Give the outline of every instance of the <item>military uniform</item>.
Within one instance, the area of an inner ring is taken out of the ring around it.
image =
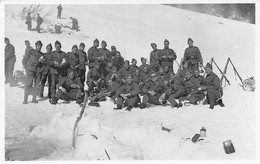
[[[88,50],[88,54],[89,66],[89,70],[94,67],[96,67],[94,66],[98,63],[95,61],[98,61],[98,57],[102,57],[101,56],[99,53],[98,49],[94,46],[93,46]]]
[[[206,87],[207,94],[207,98],[206,100],[212,107],[216,104],[217,100],[218,100],[222,97],[223,93],[222,89],[220,85],[220,80],[218,76],[216,74],[212,72],[211,74],[207,74],[205,80],[204,79],[204,84]]]
[[[102,88],[104,88],[106,84],[105,80],[102,75],[101,70],[97,70],[96,68],[92,68],[92,69],[88,71],[87,78],[87,84],[89,88],[89,91],[92,92],[94,88],[94,87],[98,87],[99,92]],[[94,81],[99,83],[98,84],[98,85],[95,84]]]
[[[66,93],[64,92],[60,89],[58,89],[58,92],[57,92],[55,97],[54,100],[55,103],[54,104],[60,99],[71,100],[77,100],[77,102],[82,99],[82,92],[83,86],[79,78],[75,77],[72,79],[68,76],[66,76],[60,81],[57,87],[57,88],[62,87],[66,89]],[[79,88],[75,88],[71,86],[73,85],[75,85],[79,86]]]
[[[122,106],[124,102],[125,107],[126,106],[136,107],[137,106],[139,101],[140,101],[138,94],[139,94],[139,88],[137,84],[133,82],[131,83],[133,84],[127,84],[127,83],[122,86],[118,89],[116,93],[118,97],[117,100],[117,104],[118,106]],[[129,92],[130,96],[129,96],[125,99],[121,96],[119,95],[122,94],[128,94]]]
[[[119,73],[118,71],[119,75],[119,77],[123,82],[125,80],[127,75],[131,75],[132,73],[131,68],[130,70],[130,65],[127,69],[124,67],[120,68]]]
[[[79,65],[78,69],[79,67],[79,72],[78,76],[83,86],[84,89],[85,78],[86,70],[86,66],[88,63],[87,55],[85,51],[78,50],[76,53],[79,55]]]
[[[160,59],[161,53],[160,55],[160,50],[156,49],[158,50],[150,52],[150,61],[151,69],[155,72],[157,72],[159,70],[160,64]]]
[[[198,83],[194,77],[189,78],[191,79],[184,79],[183,83],[184,87],[184,93],[183,93],[185,96],[179,98],[180,101],[184,101],[184,100],[188,99],[191,104],[197,104],[198,100],[199,102],[203,97],[202,91],[201,91],[197,89],[201,86],[196,84],[198,84]]]
[[[9,43],[5,47],[5,77],[6,82],[11,82],[13,79],[13,73],[14,67],[16,60],[15,49],[13,45]]]
[[[181,97],[182,96],[184,96],[184,92],[183,79],[179,78],[180,77],[175,77],[174,79],[169,81],[168,86],[169,84],[170,89],[166,96],[166,100],[168,100],[173,107],[179,107],[178,104],[175,99],[177,99]]]
[[[63,77],[67,76],[67,69],[69,68],[69,64],[66,53],[62,51],[53,51],[50,56],[49,65],[50,65],[51,83],[51,95],[52,97],[56,95],[56,85],[57,85],[59,81],[61,81]],[[54,61],[58,63],[58,65],[56,65],[55,66]],[[66,62],[63,62],[64,61]]]
[[[142,105],[143,103],[146,107],[147,102],[148,103],[156,105],[161,105],[160,101],[159,100],[160,96],[165,93],[165,92],[168,88],[169,87],[165,85],[161,80],[158,79],[154,82],[151,80],[145,83],[145,84],[142,90],[143,92],[143,96]],[[154,91],[157,94],[153,95],[152,95],[148,92],[150,91]]]
[[[48,78],[48,98],[51,98],[51,80],[50,69],[50,65],[48,64],[49,62],[51,53],[46,53],[48,52],[44,53],[43,58],[44,58],[44,62],[42,64],[43,68],[42,75],[40,82],[40,87],[39,96],[42,97],[43,97],[44,89],[45,84]]]
[[[69,52],[65,55],[67,55],[68,63],[71,69],[73,70],[77,77],[78,77],[79,73],[79,68],[80,64],[79,55],[77,53]]]
[[[172,51],[174,50],[169,48],[165,48],[161,50],[160,53],[161,54],[160,57],[161,66],[166,67],[164,66],[168,66],[170,71],[173,72],[173,62],[177,57],[174,51]]]
[[[199,69],[199,67],[198,63],[201,63],[202,65],[203,60],[202,62],[202,58],[199,48],[195,46],[192,46],[185,49],[183,60],[184,58],[183,62],[187,62],[189,66],[190,66],[192,70]]]
[[[40,51],[32,50],[31,50],[28,55],[25,55],[22,61],[22,63],[24,67],[26,70],[26,80],[24,88],[24,104],[27,104],[29,94],[32,88],[33,83],[33,79],[35,81],[34,88],[34,90],[32,102],[37,103],[37,102],[36,98],[39,91],[39,86],[42,74],[43,69],[42,64],[39,60],[43,55]]]
[[[113,63],[113,67],[114,65],[117,69],[118,72],[123,66],[124,64],[124,59],[121,55],[121,57],[116,57],[116,55],[112,62]]]

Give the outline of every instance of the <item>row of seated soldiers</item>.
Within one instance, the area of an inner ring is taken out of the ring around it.
[[[212,65],[208,63],[205,68],[207,73],[206,78],[200,75],[199,69],[190,70],[187,63],[183,64],[183,68],[179,70],[176,75],[171,71],[169,70],[168,66],[160,67],[158,72],[155,72],[149,68],[149,65],[141,67],[137,67],[129,66],[129,61],[126,60],[123,67],[118,72],[114,66],[111,73],[110,72],[106,78],[102,77],[99,65],[92,69],[88,74],[87,81],[90,93],[95,89],[100,94],[92,101],[98,101],[105,100],[104,96],[109,96],[118,105],[114,110],[119,110],[126,106],[126,110],[130,111],[134,107],[146,108],[148,103],[158,105],[166,104],[168,100],[172,107],[181,107],[183,101],[188,100],[192,104],[197,105],[205,96],[206,98],[203,104],[210,104],[210,108],[213,109],[214,105],[218,104],[223,107],[224,105],[221,98],[223,93],[220,85],[220,81],[217,75],[212,72]]]

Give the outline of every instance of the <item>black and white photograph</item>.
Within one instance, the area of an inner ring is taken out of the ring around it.
[[[77,0],[55,1],[24,1],[6,0],[0,2],[2,12],[1,20],[2,56],[2,84],[1,105],[3,161],[107,161],[111,160],[124,162],[135,161],[151,161],[172,160],[171,162],[206,160],[210,162],[217,160],[239,161],[257,163],[257,151],[259,122],[256,80],[260,70],[257,68],[259,51],[257,45],[258,1],[188,1],[152,0],[132,1],[128,0],[96,1],[92,0],[84,1]]]

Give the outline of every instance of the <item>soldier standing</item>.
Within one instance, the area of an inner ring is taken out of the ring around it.
[[[101,55],[100,55],[98,50],[97,48],[99,45],[99,40],[97,39],[95,39],[93,43],[93,45],[90,49],[89,47],[88,53],[88,57],[89,63],[88,67],[89,65],[89,70],[95,67],[95,63],[98,63],[95,61],[99,61],[97,60],[101,59]]]
[[[26,49],[25,50],[25,54],[23,55],[27,55],[29,52],[30,51],[34,49],[30,46],[30,42],[27,40],[25,40]]]
[[[35,81],[34,90],[32,101],[32,103],[38,103],[38,101],[36,99],[39,89],[40,79],[41,81],[42,69],[42,64],[44,60],[43,58],[43,54],[41,52],[42,45],[41,41],[37,41],[35,44],[35,50],[31,50],[28,55],[25,55],[22,61],[23,65],[26,70],[26,79],[24,93],[24,99],[23,104],[27,104],[28,102],[28,96],[32,88],[33,81]]]
[[[56,41],[55,44],[55,48],[56,50],[51,53],[49,63],[50,67],[51,81],[51,97],[53,98],[56,94],[56,86],[62,79],[64,77],[67,75],[67,70],[69,66],[69,65],[66,53],[62,51],[61,50],[61,43],[58,41]]]
[[[5,83],[9,83],[12,84],[13,80],[13,73],[14,67],[16,60],[15,49],[13,45],[11,44],[9,39],[5,37],[5,45],[6,43],[5,50]]]
[[[68,62],[71,69],[73,69],[75,76],[77,76],[78,78],[79,70],[80,63],[79,60],[79,56],[76,52],[78,51],[78,49],[77,45],[73,45],[71,51],[72,52],[68,52],[67,55]]]
[[[160,64],[159,62],[161,61],[159,61],[160,57],[160,50],[157,49],[157,45],[155,43],[151,43],[151,45],[153,49],[152,53],[151,51],[150,54],[150,61],[151,69],[155,72],[157,72],[159,68]]]
[[[74,30],[79,31],[78,20],[75,18],[70,17],[70,18],[72,21],[72,30]]]
[[[172,50],[174,49],[170,49],[169,46],[169,42],[166,38],[164,41],[164,50],[163,48],[160,52],[161,54],[160,56],[161,66],[163,66],[163,67],[167,65],[169,68],[170,72],[174,72],[173,69],[173,61],[176,60],[177,57],[174,51]]]
[[[60,3],[59,6],[57,8],[58,11],[57,16],[58,19],[61,19],[61,14],[63,9]]]
[[[26,22],[25,22],[27,25],[27,30],[31,31],[32,29],[32,18],[30,14],[31,14],[29,11],[26,17]]]
[[[52,45],[50,44],[49,43],[46,47],[46,51],[48,52],[44,53],[43,59],[44,58],[42,66],[43,66],[42,76],[40,82],[40,88],[39,97],[41,98],[45,97],[43,95],[44,91],[44,87],[47,80],[48,78],[48,97],[50,100],[51,96],[51,81],[50,68],[49,61],[52,50]]]
[[[185,49],[183,60],[183,62],[187,62],[189,66],[192,70],[199,69],[199,66],[203,64],[203,60],[201,54],[201,53],[198,47],[194,46],[193,45],[193,40],[190,38],[188,38],[188,43],[189,47]]]
[[[43,18],[41,17],[39,13],[37,15],[37,24],[36,28],[38,33],[40,33],[40,26],[43,22]]]
[[[83,86],[84,89],[85,78],[86,70],[86,65],[88,65],[88,61],[86,52],[84,51],[85,47],[85,44],[84,43],[80,43],[79,48],[79,50],[77,52],[79,56],[79,72],[78,77],[79,77],[81,82]]]

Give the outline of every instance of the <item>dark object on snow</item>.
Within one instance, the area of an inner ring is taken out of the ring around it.
[[[100,107],[100,104],[97,102],[91,102],[87,105],[92,106]]]
[[[109,160],[110,160],[110,157],[107,152],[105,148],[105,152]]]
[[[197,142],[200,136],[200,134],[195,134],[192,138],[192,142],[195,143]]]
[[[55,33],[57,34],[61,34],[61,26],[59,25],[55,25],[54,29],[55,27]]]
[[[200,136],[202,137],[206,137],[206,130],[203,126],[201,130],[200,128]]]
[[[230,154],[235,152],[235,149],[231,140],[228,140],[223,142],[224,149],[226,153],[226,154]]]
[[[172,129],[167,128],[163,127],[162,126],[162,130],[165,131],[170,132]]]

